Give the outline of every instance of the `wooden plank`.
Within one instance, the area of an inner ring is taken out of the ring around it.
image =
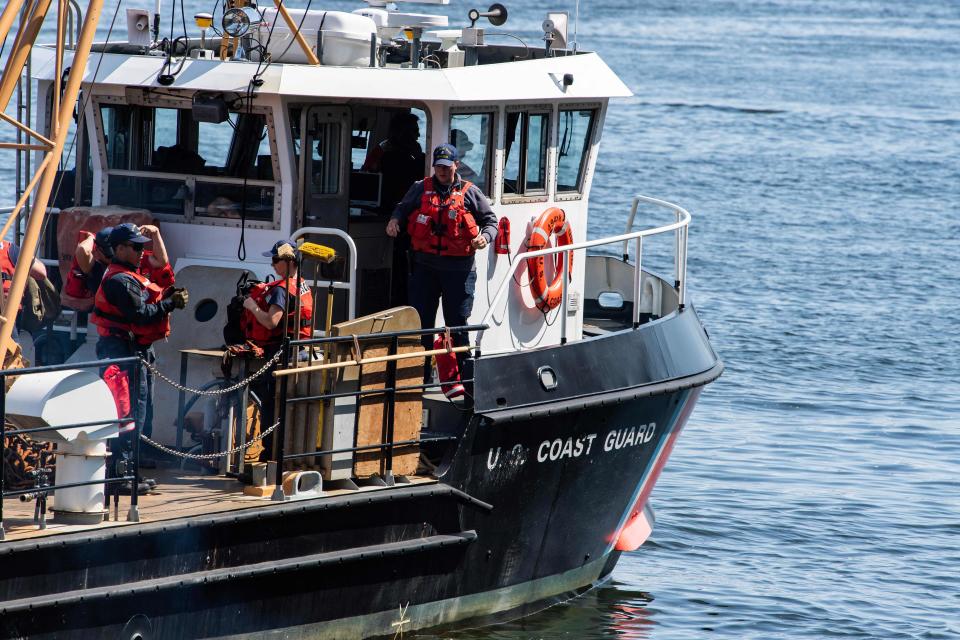
[[[358,409],[356,447],[387,443],[386,406],[387,394],[369,394],[361,397]],[[396,393],[393,426],[393,441],[418,440],[422,419],[422,392],[417,390]],[[364,477],[376,474],[383,476],[387,470],[386,450],[374,450],[357,453],[355,457],[354,476]],[[419,459],[419,447],[414,444],[394,449],[391,471],[396,475],[411,475],[415,473]],[[422,384],[423,374],[423,360],[414,358],[396,362],[396,386],[401,387]],[[386,387],[388,362],[378,362],[361,367],[360,390],[382,389]],[[387,355],[389,348],[386,344],[363,347],[363,358],[374,358]],[[398,353],[407,354],[423,350],[418,338],[402,340]]]

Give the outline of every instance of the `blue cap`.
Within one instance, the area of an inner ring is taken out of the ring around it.
[[[143,235],[137,225],[128,222],[114,226],[109,235],[109,242],[112,247],[116,247],[124,243],[130,242],[142,244],[150,242],[150,239]]]
[[[441,165],[444,166],[453,166],[459,159],[459,155],[456,147],[448,143],[444,143],[437,146],[433,152],[433,166]]]
[[[261,254],[265,257],[270,257],[274,258],[279,257],[279,251],[282,246],[287,245],[292,248],[297,259],[300,257],[298,249],[290,241],[280,240],[274,244],[270,251],[264,252]]]
[[[113,227],[109,226],[97,232],[94,239],[95,245],[103,252],[109,256],[112,252],[110,242],[110,237]]]

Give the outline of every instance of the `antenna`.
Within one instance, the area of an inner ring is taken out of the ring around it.
[[[575,0],[575,9],[574,30],[574,34],[572,48],[573,53],[576,54],[578,47],[578,36],[579,8],[580,2],[579,0]]]

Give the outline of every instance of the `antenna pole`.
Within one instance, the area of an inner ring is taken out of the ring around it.
[[[574,35],[573,42],[572,50],[575,55],[578,48],[578,30],[579,14],[580,0],[576,0],[575,5]]]
[[[69,132],[69,124],[85,72],[91,47],[102,10],[102,0],[90,0],[84,18],[84,22],[58,114],[54,114],[58,123],[50,128],[57,133],[53,139],[53,146],[46,155],[42,164],[42,176],[31,211],[9,294],[4,310],[14,310],[0,317],[0,363],[5,359],[11,348],[11,338],[17,313],[22,299],[27,278],[34,259],[48,204],[57,175],[59,164]],[[16,69],[15,77],[19,77],[42,20],[38,22],[35,14],[27,29],[21,28],[21,35],[32,34],[29,40],[19,37],[11,57],[23,60],[18,67],[10,67],[9,60],[0,89],[6,89],[9,79],[6,74],[12,69]],[[57,57],[62,56],[64,44],[62,40],[57,43]],[[0,103],[6,105],[9,95],[0,93]]]

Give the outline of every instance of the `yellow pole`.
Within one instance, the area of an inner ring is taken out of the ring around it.
[[[438,349],[423,351],[418,351],[402,354],[375,357],[358,360],[353,360],[316,365],[300,368],[278,370],[273,373],[274,377],[279,377],[324,370],[354,366],[416,358],[423,358],[446,353],[461,353],[469,351],[475,348],[470,346],[462,346],[448,349]]]
[[[58,166],[70,128],[66,124],[72,116],[73,108],[78,97],[81,82],[85,73],[90,50],[102,10],[102,0],[90,0],[85,16],[80,38],[77,44],[59,113],[54,115],[61,123],[54,139],[55,146],[49,155],[30,215],[7,301],[7,309],[19,309],[30,268],[33,262],[47,207],[57,175]],[[0,362],[4,361],[11,347],[11,339],[16,313],[7,311],[5,320],[0,323]],[[20,41],[20,47],[11,57],[25,49],[29,50],[29,44]],[[62,55],[63,41],[57,43],[57,55]]]
[[[58,46],[55,58],[55,71],[53,93],[53,104],[51,113],[59,113],[61,96],[60,95],[63,67],[63,51],[62,47]],[[58,0],[57,20],[56,29],[57,29],[56,42],[61,43],[65,42],[65,0]],[[60,124],[55,118],[51,123],[51,135],[56,136],[59,129]]]
[[[304,52],[308,60],[311,65],[319,65],[320,61],[307,42],[298,28],[298,24],[291,17],[283,5],[283,0],[273,0],[278,12],[282,17],[286,23],[289,30],[293,33],[296,40]]]
[[[20,212],[26,201],[29,197],[42,174],[43,171],[49,161],[49,155],[46,155],[38,167],[33,177],[21,196],[12,212],[9,214],[8,218],[0,232],[0,238],[6,237],[7,233]]]
[[[50,6],[52,0],[40,0],[33,14],[21,24],[9,58],[0,77],[0,111],[5,111],[28,58],[30,52]],[[0,21],[5,17],[1,16]]]
[[[0,17],[0,43],[6,38],[15,19],[23,4],[23,0],[9,0]]]

